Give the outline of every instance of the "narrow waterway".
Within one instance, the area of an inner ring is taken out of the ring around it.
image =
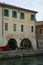
[[[0,65],[43,65],[43,56],[39,56],[41,57],[27,57],[23,58],[22,56],[22,58],[18,58],[8,59],[4,59],[2,60],[1,58],[0,63]]]

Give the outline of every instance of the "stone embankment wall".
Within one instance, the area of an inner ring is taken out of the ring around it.
[[[15,50],[11,51],[13,50],[7,51],[0,51],[0,59],[7,58],[19,57],[32,56],[36,56],[43,55],[43,50],[42,49],[40,50]]]

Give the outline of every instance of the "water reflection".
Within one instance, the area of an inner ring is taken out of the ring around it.
[[[26,57],[24,58],[19,58],[7,59],[0,60],[0,65],[43,65],[43,57]]]

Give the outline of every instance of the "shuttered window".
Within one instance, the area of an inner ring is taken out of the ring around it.
[[[31,20],[34,21],[35,21],[35,15],[31,15]]]
[[[24,26],[22,24],[21,26],[21,32],[23,32],[23,30]]]
[[[13,24],[13,31],[16,31],[16,24]]]
[[[20,14],[20,19],[24,19],[24,13],[22,11]]]
[[[5,23],[5,31],[8,31],[8,23]]]
[[[12,11],[12,16],[13,18],[17,18],[17,12],[16,11]]]
[[[9,14],[9,10],[5,9],[4,10],[4,16],[7,16],[8,18]]]

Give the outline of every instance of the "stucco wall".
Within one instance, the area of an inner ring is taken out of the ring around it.
[[[2,7],[0,7],[0,45],[2,45]]]
[[[4,33],[3,42],[4,40],[3,45],[6,45],[7,44],[9,39],[12,38],[16,39],[18,44],[19,47],[20,45],[20,43],[22,39],[26,38],[30,39],[30,40],[32,44],[33,48],[36,48],[36,44],[35,33],[35,23],[34,25],[35,21],[31,21],[31,14],[35,14],[33,12],[29,12],[21,10],[19,10],[19,13],[17,9],[9,8],[6,7],[6,8],[7,9],[9,10],[9,17],[7,17],[3,16],[3,23],[4,21],[3,27],[4,25],[3,30],[3,35]],[[12,18],[12,10],[16,10],[18,13],[17,12],[18,16],[17,14],[18,17],[16,18]],[[25,14],[25,19],[21,20],[23,19],[20,19],[20,12],[24,12]],[[5,31],[5,23],[8,23],[8,31]],[[24,26],[24,30],[25,31],[21,32],[21,24],[25,25]],[[16,31],[13,31],[13,24],[16,24]],[[31,26],[34,26],[34,32],[32,34],[31,30]],[[0,19],[1,20],[0,25],[2,23],[2,19]],[[4,9],[5,9],[5,7],[3,8]],[[1,28],[0,31],[2,30]],[[2,35],[2,31],[1,34]],[[0,12],[0,14],[1,14],[1,13]],[[0,16],[0,18],[1,18],[1,17]],[[2,37],[3,36],[1,36],[1,37]]]

